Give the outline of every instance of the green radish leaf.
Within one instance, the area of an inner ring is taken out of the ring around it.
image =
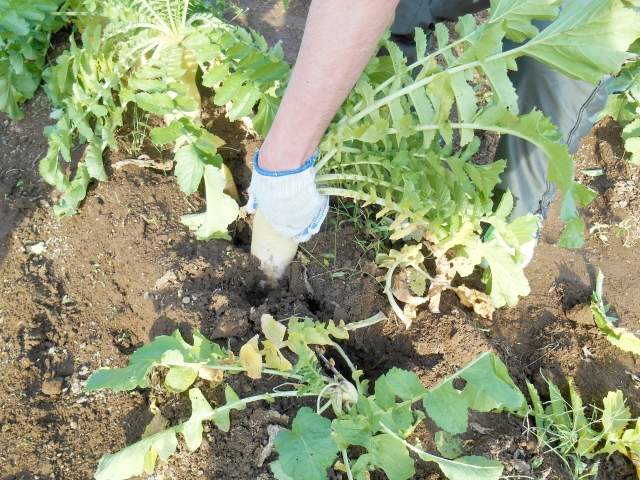
[[[518,43],[521,43],[528,39],[536,36],[539,32],[537,28],[531,23],[531,20],[552,20],[556,18],[559,11],[558,7],[562,5],[562,0],[492,0],[491,3],[491,13],[488,24],[501,24],[506,31],[505,37]]]
[[[370,451],[373,447],[372,440],[372,435],[368,421],[364,418],[357,416],[352,418],[338,419],[333,420],[332,425],[334,440],[337,445],[338,450],[345,450],[351,445],[358,445],[363,447]]]
[[[174,158],[176,162],[175,173],[182,191],[187,195],[189,195],[197,190],[204,174],[204,170],[206,163],[206,158],[195,145],[191,144],[182,147],[177,151]]]
[[[174,453],[177,446],[177,439],[174,427],[163,431],[142,440],[114,454],[106,454],[101,457],[98,467],[94,475],[95,480],[124,480],[142,474],[145,466],[145,457],[152,448],[159,454],[161,459],[165,460]]]
[[[264,95],[260,101],[257,114],[253,119],[253,124],[254,128],[259,135],[265,137],[270,129],[280,104],[280,99],[269,95]]]
[[[460,479],[489,480],[497,480],[501,477],[504,467],[500,462],[493,460],[489,460],[479,456],[467,456],[454,459],[456,460],[439,459],[437,462],[443,473],[449,478],[453,480]]]
[[[437,386],[426,393],[423,400],[423,404],[428,415],[433,419],[437,426],[452,434],[462,433],[466,432],[468,425],[467,401],[458,390],[454,389],[451,381]]]
[[[570,77],[583,80],[596,85],[604,74],[619,71],[620,67],[627,57],[626,50],[630,43],[640,37],[640,13],[628,8],[623,0],[613,0],[605,2],[596,1],[585,4],[577,1],[569,2],[563,9],[555,21],[514,53],[528,55],[556,69]]]
[[[390,390],[404,401],[414,399],[424,394],[426,390],[422,385],[419,378],[415,373],[403,370],[394,367],[385,375],[386,379],[386,382]]]
[[[249,114],[258,100],[261,98],[261,92],[257,89],[253,83],[249,82],[241,87],[238,91],[233,101],[233,105],[228,114],[229,120],[234,121]]]
[[[78,165],[78,168],[74,180],[71,182],[70,187],[60,201],[60,204],[53,207],[54,212],[58,217],[71,216],[79,207],[81,202],[84,200],[90,180],[90,176],[86,164],[82,163]]]
[[[133,95],[137,105],[147,111],[154,114],[159,115],[171,114],[174,110],[174,103],[171,97],[165,93],[153,93],[141,92]]]
[[[334,460],[338,452],[337,446],[333,440],[330,421],[318,415],[307,407],[303,407],[298,412],[292,426],[292,430],[281,430],[277,435],[275,441],[275,447],[279,455],[279,463],[282,468],[283,473],[293,478],[304,478],[310,480],[325,480],[327,476],[327,470]]]
[[[434,438],[439,454],[448,459],[454,459],[463,455],[464,452],[469,450],[469,448],[465,446],[465,442],[461,439],[454,436],[444,431],[437,431]]]
[[[517,388],[513,382],[509,377],[504,364],[496,357],[492,355],[486,355],[479,358],[460,371],[460,376],[470,384],[477,388],[486,395],[494,399],[506,408],[510,410],[516,411],[522,407],[526,402],[524,396]]]
[[[392,390],[387,383],[386,376],[382,375],[375,383],[375,402],[378,407],[383,410],[386,410],[395,406],[396,402],[396,394]]]
[[[496,307],[500,307],[506,305],[513,307],[517,304],[520,296],[525,296],[530,293],[530,289],[528,281],[524,275],[522,268],[518,266],[512,257],[495,238],[488,242],[483,242],[477,245],[480,250],[479,254],[488,262],[489,268],[485,270],[485,274],[483,280],[487,285],[487,289],[490,295],[491,303]]]
[[[49,150],[46,157],[41,160],[39,164],[39,172],[45,181],[56,188],[61,191],[68,191],[71,187],[71,183],[67,178],[58,160],[59,152],[59,146],[50,145]]]
[[[197,237],[201,240],[209,240],[215,238],[219,238],[230,239],[227,232],[228,225],[236,219],[239,211],[238,204],[229,196],[223,193],[227,180],[222,170],[211,165],[206,165],[204,169],[207,209],[205,213],[186,215],[181,216],[182,223],[186,224],[192,230],[196,230]]]
[[[101,181],[106,181],[108,180],[102,157],[103,148],[102,148],[94,143],[91,143],[86,147],[84,160],[87,166],[89,174],[91,177]]]
[[[274,476],[277,480],[294,480],[293,478],[287,475],[282,471],[282,467],[278,459],[277,461],[272,462],[269,464],[272,472]]]
[[[178,121],[174,120],[166,127],[157,127],[150,131],[151,138],[154,144],[159,145],[170,143],[176,140],[184,134],[183,124]]]
[[[218,65],[213,66],[203,75],[202,82],[205,87],[212,87],[222,81],[228,76],[229,72],[230,65],[227,63],[223,63]]]
[[[392,436],[387,434],[373,436],[372,442],[375,447],[372,453],[372,462],[383,470],[386,474],[389,480],[407,480],[415,475],[414,461],[409,455],[406,447]]]
[[[217,89],[214,98],[214,103],[219,106],[223,106],[234,99],[240,90],[245,80],[245,79],[241,72],[235,72],[226,79],[222,86]]]

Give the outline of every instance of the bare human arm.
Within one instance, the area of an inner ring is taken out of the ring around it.
[[[262,169],[274,172],[294,170],[302,166],[314,153],[325,131],[335,114],[364,69],[385,29],[390,23],[399,0],[312,0],[306,26],[296,65],[273,125],[262,146],[258,163]]]

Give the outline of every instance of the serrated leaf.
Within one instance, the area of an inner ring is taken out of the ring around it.
[[[165,93],[153,93],[141,92],[133,95],[137,105],[148,112],[158,115],[172,114],[174,110],[174,103],[171,97]]]
[[[59,205],[55,205],[53,208],[54,213],[59,217],[69,216],[75,213],[78,208],[85,197],[90,180],[90,176],[86,164],[82,163],[77,166],[79,167],[69,188],[61,199]]]
[[[624,398],[622,392],[618,390],[614,392],[608,392],[607,396],[603,399],[603,410],[601,420],[603,428],[607,436],[616,435],[625,428],[628,422],[631,418],[629,408],[625,406]]]
[[[261,96],[261,91],[255,87],[254,83],[248,82],[239,89],[233,100],[233,105],[228,114],[230,121],[234,121],[249,114]]]
[[[132,390],[144,379],[154,366],[160,364],[163,356],[167,351],[174,350],[185,351],[185,343],[181,339],[174,336],[158,336],[153,342],[138,349],[130,358],[128,367],[113,370],[107,369],[100,369],[93,373],[87,381],[85,391],[92,391],[106,388],[110,388],[114,391]]]
[[[253,126],[257,133],[265,138],[271,127],[280,104],[281,99],[268,95],[263,95],[259,104],[257,113],[253,119]]]
[[[214,99],[214,103],[219,106],[223,106],[227,103],[235,98],[245,80],[245,78],[241,72],[235,72],[226,79],[222,86],[219,87],[216,91]]]
[[[228,432],[230,428],[230,413],[231,409],[242,410],[246,408],[245,404],[240,402],[240,399],[230,386],[227,385],[225,392],[225,398],[226,402],[225,406],[216,410],[211,419],[221,431]]]
[[[174,120],[168,126],[164,127],[156,127],[150,131],[151,138],[154,144],[159,145],[166,144],[175,141],[183,135],[183,125],[181,122]]]
[[[50,145],[49,149],[45,158],[42,159],[39,164],[38,171],[45,181],[56,188],[61,191],[65,191],[71,188],[71,184],[64,173],[58,160],[59,150],[55,145]]]
[[[331,422],[317,414],[307,407],[303,407],[298,412],[292,426],[292,430],[283,429],[278,432],[274,443],[279,456],[279,460],[283,473],[295,479],[302,478],[310,480],[325,480],[327,476],[327,469],[333,462],[338,452],[337,446],[332,437]]]
[[[229,73],[230,64],[226,63],[221,64],[210,67],[208,71],[203,75],[202,82],[205,87],[212,87],[225,79]]]
[[[398,405],[386,412],[380,415],[379,421],[392,431],[394,433],[402,437],[406,436],[405,432],[410,432],[414,421],[414,417],[409,403],[404,405]]]

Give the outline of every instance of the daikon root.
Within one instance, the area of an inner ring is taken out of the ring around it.
[[[293,260],[297,251],[297,243],[291,238],[285,238],[276,233],[263,216],[260,207],[258,207],[254,217],[251,249],[251,253],[261,261],[261,269],[267,276],[272,283],[280,279],[284,274],[287,268]]]

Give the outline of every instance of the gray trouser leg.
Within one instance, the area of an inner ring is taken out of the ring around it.
[[[607,96],[605,79],[596,87],[586,82],[569,78],[554,69],[528,57],[522,57],[517,60],[518,71],[510,73],[510,78],[516,89],[520,114],[528,113],[535,107],[550,118],[562,136],[561,141],[567,145],[570,154],[576,154],[581,139],[588,134],[595,123],[598,113],[605,107]],[[517,137],[504,135],[500,140],[495,158],[507,159],[507,168],[501,176],[502,181],[498,188],[502,190],[509,189],[514,197],[514,208],[511,214],[512,219],[530,213],[538,213],[545,219],[549,207],[555,196],[556,186],[547,180],[548,166],[548,159],[542,151],[528,142]],[[541,30],[544,25],[537,25]]]
[[[579,80],[570,79],[554,69],[528,57],[517,59],[518,71],[509,73],[519,98],[519,109],[521,114],[530,112],[535,106],[551,119],[563,136],[562,141],[566,143],[571,154],[576,153],[581,138],[589,133],[599,112],[605,106],[607,95],[604,81],[597,87]],[[507,159],[507,169],[502,175],[501,189],[509,189],[514,197],[514,208],[511,219],[530,213],[539,213],[544,217],[555,194],[555,185],[547,181],[548,161],[543,152],[526,141],[506,135],[501,138],[495,158]],[[431,23],[444,19],[456,20],[458,16],[488,8],[489,0],[401,0],[391,30],[395,35],[410,35],[416,26],[427,29]],[[550,22],[536,22],[541,31]],[[506,41],[505,50],[516,46]]]

